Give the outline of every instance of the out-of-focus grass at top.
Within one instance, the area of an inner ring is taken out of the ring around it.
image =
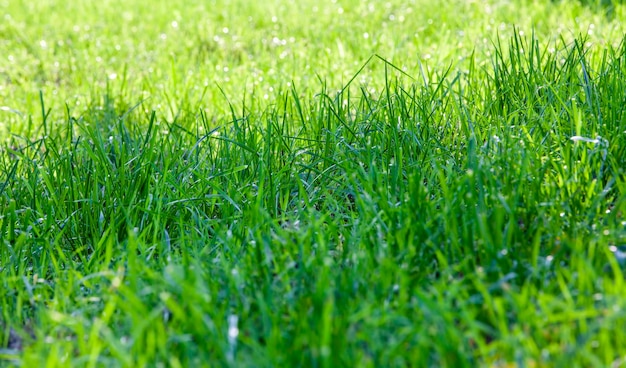
[[[48,106],[52,108],[50,122],[66,119],[66,107],[77,113],[102,106],[104,95],[131,106],[143,101],[139,111],[155,110],[170,121],[181,114],[196,113],[202,108],[210,117],[221,117],[228,109],[227,99],[239,107],[247,96],[249,105],[255,99],[262,106],[271,103],[279,90],[287,90],[294,84],[304,93],[318,90],[322,80],[329,88],[342,88],[371,55],[378,54],[417,79],[425,71],[467,68],[468,57],[473,54],[477,66],[486,63],[498,35],[508,39],[515,25],[520,33],[534,33],[546,44],[557,38],[572,39],[579,34],[588,34],[590,43],[610,43],[623,33],[623,26],[617,21],[624,12],[624,6],[615,6],[612,21],[601,8],[573,2],[503,1],[473,1],[459,0],[436,2],[423,0],[378,2],[346,1],[226,1],[222,0],[173,2],[163,1],[120,0],[66,2],[46,0],[36,1],[0,1],[0,132],[28,135],[28,117],[40,113],[39,94],[41,90]],[[384,83],[381,63],[371,63],[359,76],[356,84],[379,90]]]

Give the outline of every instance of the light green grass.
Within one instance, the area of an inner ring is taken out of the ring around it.
[[[620,366],[626,357],[626,288],[623,272],[626,237],[626,49],[622,4],[524,1],[379,2],[186,2],[182,5],[136,1],[73,4],[1,2],[0,87],[0,364],[26,366],[540,366]]]

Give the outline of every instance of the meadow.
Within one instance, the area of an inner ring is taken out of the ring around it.
[[[438,1],[276,0],[103,1],[0,0],[0,366],[174,367],[191,366],[260,367],[393,367],[397,366],[436,367],[618,367],[626,364],[626,28],[626,6],[617,1],[460,0]]]

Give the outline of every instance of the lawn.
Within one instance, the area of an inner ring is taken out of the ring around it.
[[[0,1],[0,366],[46,367],[69,366],[381,367],[394,366],[439,367],[602,367],[626,365],[626,24],[626,6],[617,1],[459,0],[441,1],[273,0],[105,1]]]

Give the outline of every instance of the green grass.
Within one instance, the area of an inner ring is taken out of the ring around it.
[[[57,1],[0,3],[0,141],[0,365],[35,366],[571,366],[621,366],[626,359],[626,255],[626,40],[622,24],[626,8],[618,2],[459,1],[323,2],[188,1],[177,5],[137,1],[63,4]]]

